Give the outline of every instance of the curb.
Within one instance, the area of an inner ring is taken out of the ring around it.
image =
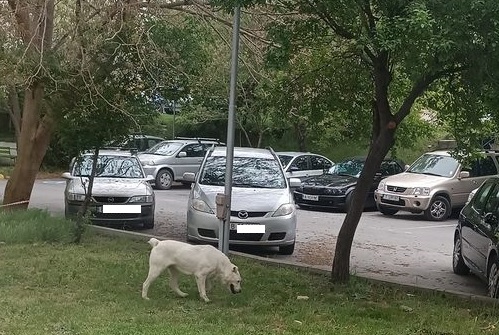
[[[471,294],[467,294],[450,290],[443,290],[436,288],[403,284],[354,274],[351,276],[365,279],[376,284],[390,287],[399,288],[410,291],[418,291],[424,293],[437,293],[454,296],[465,300],[482,302],[493,305],[499,305],[499,300],[486,296],[482,296]],[[279,267],[283,266],[319,274],[324,275],[329,275],[330,271],[323,268],[280,259],[274,259],[230,250],[228,254],[251,259],[269,265]],[[146,242],[152,237],[162,240],[168,239],[156,235],[116,229],[106,227],[91,225],[86,226],[96,232],[103,235],[114,236],[118,236]]]

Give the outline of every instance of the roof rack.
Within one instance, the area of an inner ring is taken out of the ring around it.
[[[173,139],[186,140],[195,140],[201,143],[201,141],[214,141],[218,143],[219,144],[221,143],[220,140],[221,139],[213,138],[195,137],[191,138],[192,137],[176,137]]]

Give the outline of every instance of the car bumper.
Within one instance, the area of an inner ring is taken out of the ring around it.
[[[316,195],[317,198],[313,200],[303,198],[304,194],[306,196],[308,195],[297,191],[296,190],[293,194],[295,201],[298,205],[302,205],[315,207],[332,208],[341,209],[345,207],[346,195],[331,196],[333,195]]]
[[[156,178],[157,173],[159,170],[158,166],[146,165],[144,166],[143,167],[146,177],[148,175],[154,176],[152,177]]]
[[[140,205],[141,209],[140,213],[103,213],[102,208],[103,204],[89,204],[90,218],[93,224],[110,225],[120,224],[135,225],[140,225],[146,222],[154,221],[154,205],[150,204],[133,204],[136,205]],[[65,214],[66,218],[75,218],[82,205],[81,203],[66,203]]]
[[[429,205],[431,200],[431,196],[419,196],[413,195],[399,194],[392,192],[388,192],[376,190],[374,194],[374,197],[377,205],[415,213],[421,212],[427,209]]]
[[[231,223],[236,224],[256,224],[265,226],[265,233],[237,233],[237,230],[230,230],[229,244],[236,245],[269,246],[283,246],[295,243],[296,233],[296,211],[292,214],[280,217],[255,217],[242,220],[236,217],[231,217]],[[220,220],[213,214],[202,212],[189,208],[187,214],[187,236],[189,240],[211,243],[218,243]]]

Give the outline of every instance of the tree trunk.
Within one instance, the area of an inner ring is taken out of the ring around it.
[[[13,204],[7,208],[11,209],[16,208],[27,209],[34,183],[47,149],[49,145],[52,132],[52,119],[47,115],[41,118],[41,106],[44,96],[44,86],[40,83],[35,83],[31,88],[26,90],[24,102],[22,123],[20,137],[18,140],[18,147],[19,151],[15,166],[11,177],[6,184],[3,204]]]
[[[331,280],[335,282],[343,283],[349,281],[350,258],[350,254],[355,232],[363,212],[364,204],[376,173],[382,161],[390,149],[394,136],[394,129],[384,129],[379,135],[376,141],[372,143],[365,164],[353,193],[352,204],[359,204],[356,206],[351,206],[345,218],[338,235],[332,267]]]
[[[21,106],[20,106],[18,93],[14,85],[8,85],[8,98],[10,106],[9,111],[10,118],[14,128],[15,132],[15,139],[17,148],[17,152],[19,155],[19,144],[18,142],[20,137],[21,127]]]

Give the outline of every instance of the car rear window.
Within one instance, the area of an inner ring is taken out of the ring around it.
[[[257,157],[235,157],[233,161],[233,187],[262,188],[287,188],[285,177],[277,160]],[[207,160],[202,171],[199,183],[205,185],[210,185],[225,186],[225,180],[226,158],[219,156],[210,156]]]

